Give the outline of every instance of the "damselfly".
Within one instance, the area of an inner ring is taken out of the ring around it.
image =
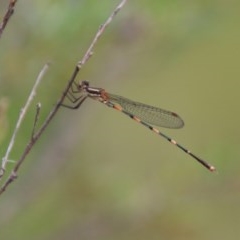
[[[215,171],[215,167],[211,165],[191,152],[191,151],[181,145],[174,140],[163,133],[153,126],[158,126],[168,128],[180,128],[184,126],[184,122],[176,113],[159,108],[151,106],[141,103],[130,100],[121,96],[116,95],[106,92],[103,88],[90,87],[88,81],[83,81],[78,84],[74,82],[67,94],[68,99],[73,103],[73,106],[62,104],[64,106],[68,108],[74,109],[78,109],[81,105],[88,97],[92,99],[97,100],[107,106],[117,110],[123,113],[144,126],[161,136],[168,141],[173,144],[186,153],[192,157],[204,166],[211,171]],[[81,94],[77,96],[76,94]]]

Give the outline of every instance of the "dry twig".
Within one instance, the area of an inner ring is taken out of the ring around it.
[[[82,67],[89,59],[92,55],[93,53],[93,49],[96,44],[98,40],[102,35],[106,28],[112,21],[113,19],[116,15],[122,8],[127,1],[128,0],[121,0],[119,4],[111,14],[108,18],[105,23],[100,26],[98,30],[89,47],[83,57],[81,61],[78,62],[68,83],[61,96],[52,110],[47,117],[45,121],[37,132],[35,134],[35,124],[34,122],[34,127],[33,134],[31,138],[23,152],[23,153],[20,158],[16,163],[12,171],[7,179],[0,189],[0,195],[4,192],[9,185],[10,184],[16,179],[18,170],[24,161],[28,153],[30,152],[34,145],[40,137],[51,121],[58,111],[64,100],[71,86]],[[35,120],[36,119],[37,119],[39,112],[37,111]],[[4,159],[7,161],[7,158]]]
[[[17,1],[18,0],[10,0],[7,11],[6,12],[0,25],[0,39],[1,37],[3,32],[9,20],[14,12],[14,7]]]
[[[16,124],[15,129],[13,133],[12,137],[9,144],[5,155],[2,160],[2,163],[0,171],[0,180],[3,175],[5,171],[6,167],[9,157],[9,155],[11,151],[14,144],[17,133],[23,121],[29,107],[36,94],[37,87],[38,87],[43,77],[47,70],[49,65],[47,63],[42,69],[39,74],[34,85],[28,98],[24,107],[21,109],[18,120]]]

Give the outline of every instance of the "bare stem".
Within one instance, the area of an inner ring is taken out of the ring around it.
[[[84,56],[82,60],[78,62],[78,67],[81,68],[89,59],[92,55],[93,53],[93,49],[98,40],[101,36],[105,30],[107,26],[111,23],[113,19],[122,8],[125,4],[128,1],[126,0],[122,0],[112,13],[108,18],[105,23],[100,26],[93,40]]]
[[[6,12],[1,23],[0,24],[0,39],[1,37],[3,32],[9,20],[14,12],[14,7],[17,1],[18,0],[10,0],[7,11]]]
[[[8,161],[9,155],[11,151],[14,144],[17,133],[25,116],[28,109],[33,99],[36,94],[36,90],[42,79],[47,70],[49,65],[47,63],[42,69],[39,74],[34,85],[26,102],[25,106],[21,109],[19,117],[14,130],[13,134],[11,138],[5,155],[2,159],[2,162],[0,172],[0,179],[2,177],[6,167],[6,165]]]
[[[20,158],[16,163],[12,171],[7,179],[0,189],[0,195],[4,192],[9,185],[10,184],[16,179],[18,170],[24,161],[26,157],[31,150],[34,145],[40,137],[51,121],[58,111],[64,100],[68,92],[78,73],[81,69],[83,65],[87,62],[92,55],[93,53],[93,49],[96,44],[98,40],[105,30],[107,26],[111,23],[113,19],[122,8],[127,1],[128,0],[122,0],[119,4],[107,19],[104,24],[102,24],[99,28],[90,45],[83,57],[81,61],[79,61],[75,67],[75,68],[71,77],[69,80],[67,85],[63,92],[62,96],[61,96],[52,110],[47,117],[45,121],[40,128],[31,138],[29,142],[25,148]],[[6,154],[4,158],[4,162],[6,162],[7,161],[9,153],[7,154]],[[5,163],[3,167],[2,168],[2,173],[5,169],[5,167],[6,163]],[[11,146],[13,143],[10,142]]]

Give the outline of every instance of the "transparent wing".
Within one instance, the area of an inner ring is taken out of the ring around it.
[[[141,120],[153,125],[168,128],[180,128],[184,126],[184,123],[180,116],[173,112],[162,109],[144,104],[142,103],[136,102],[120,96],[108,93],[109,101],[115,104],[118,104],[128,113],[137,117]]]

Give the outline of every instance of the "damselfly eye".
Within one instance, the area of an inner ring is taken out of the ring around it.
[[[82,81],[80,85],[82,88],[86,88],[89,87],[89,82],[85,80],[83,81]]]

